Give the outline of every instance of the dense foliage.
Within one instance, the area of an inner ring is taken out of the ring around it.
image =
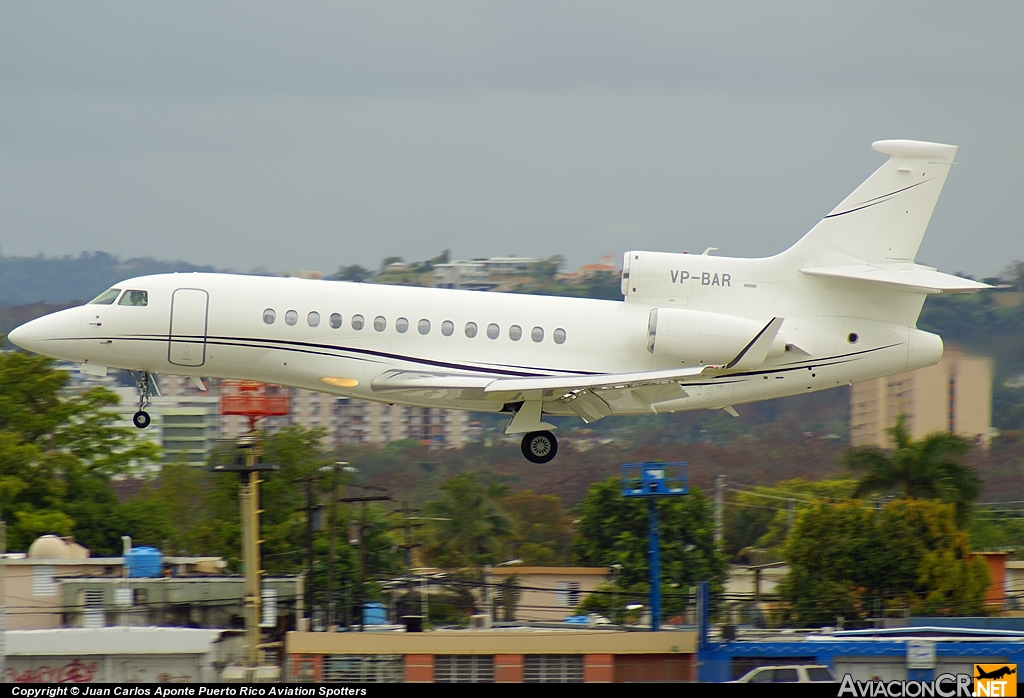
[[[588,597],[583,608],[621,616],[624,608],[612,610],[609,606],[615,598],[623,607],[629,598],[641,598],[649,592],[647,546],[649,521],[647,502],[622,496],[620,478],[610,478],[592,485],[579,509],[578,537],[573,541],[573,559],[580,565],[608,567],[619,565],[612,585],[602,591],[622,594],[607,593]],[[715,544],[712,502],[699,488],[691,488],[690,495],[658,499],[656,503],[660,520],[661,542],[661,563],[663,608],[667,616],[681,613],[689,599],[689,589],[701,581],[710,581],[713,595],[721,594],[728,570],[728,560]]]
[[[113,393],[97,388],[76,396],[62,396],[69,374],[53,370],[51,360],[15,353],[0,354],[0,511],[8,524],[8,549],[23,550],[40,534],[72,535],[96,554],[114,554],[119,551],[126,524],[111,485],[111,479],[128,471],[130,467],[154,462],[159,454],[156,445],[139,440],[131,429],[115,425],[117,415],[106,410],[119,401]]]
[[[987,564],[979,557],[970,558],[967,534],[955,527],[953,505],[934,501],[898,499],[879,509],[858,499],[835,503],[821,500],[801,511],[785,549],[785,558],[791,569],[777,591],[786,604],[781,620],[803,627],[835,623],[838,616],[857,626],[884,614],[973,615],[982,613],[989,580]]]
[[[906,497],[939,500],[954,504],[957,524],[963,528],[967,523],[972,505],[979,495],[981,481],[972,467],[963,463],[962,459],[973,445],[967,438],[948,432],[935,432],[919,440],[912,439],[907,431],[905,415],[899,415],[894,426],[886,430],[895,445],[891,452],[871,445],[853,449],[844,457],[844,463],[849,469],[863,475],[854,493],[854,497],[896,491]]]

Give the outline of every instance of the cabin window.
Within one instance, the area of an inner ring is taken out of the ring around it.
[[[119,305],[126,306],[144,307],[148,305],[148,292],[143,290],[128,290],[121,298]]]
[[[421,319],[418,323],[418,332],[422,335],[426,335],[430,332],[431,324],[429,320],[425,319]]]
[[[486,332],[489,339],[497,339],[500,333],[500,327],[496,324],[492,323],[487,326]]]
[[[342,316],[338,313],[332,313],[329,318],[329,323],[331,328],[335,329],[339,329],[342,325]]]
[[[351,324],[352,328],[356,330],[361,330],[364,326],[364,319],[362,315],[356,315],[352,316]]]
[[[544,336],[544,329],[536,325],[531,332],[531,337],[532,341],[539,343],[543,340]]]
[[[116,300],[120,293],[120,289],[113,288],[106,291],[99,296],[92,300],[89,304],[104,305],[112,305]]]
[[[374,318],[373,326],[376,332],[382,332],[386,329],[387,323],[386,319],[382,316],[378,316]]]
[[[468,322],[465,327],[465,335],[469,338],[474,338],[478,332],[478,328],[475,322]]]
[[[409,325],[409,320],[403,317],[401,317],[396,320],[396,330],[400,333],[404,333],[408,331]]]
[[[314,328],[319,326],[320,322],[320,314],[316,311],[311,311],[307,316],[307,322],[310,327]]]
[[[553,339],[556,344],[563,344],[566,340],[566,331],[562,328],[557,328],[553,333]]]
[[[276,312],[272,308],[268,308],[263,311],[263,320],[265,324],[272,325],[276,320]]]
[[[444,336],[451,336],[454,331],[454,326],[453,322],[449,320],[442,321],[441,331]]]
[[[285,315],[285,321],[287,325],[292,326],[296,325],[298,318],[297,311],[293,310],[288,310]]]
[[[522,328],[518,325],[512,325],[509,329],[509,338],[513,341],[519,341],[522,336]]]

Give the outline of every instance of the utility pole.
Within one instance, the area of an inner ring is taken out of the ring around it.
[[[724,507],[725,479],[724,475],[718,475],[715,479],[714,510],[714,523],[715,527],[714,540],[717,545],[721,545],[724,539]]]
[[[367,525],[368,503],[374,501],[390,501],[391,497],[387,495],[371,495],[367,496],[339,498],[337,501],[345,503],[362,503],[362,515],[359,530],[360,560],[360,569],[357,596],[360,612],[360,632],[364,631],[366,564],[366,549],[365,532]],[[368,485],[351,485],[359,489],[382,492],[386,491],[385,488]]]
[[[345,461],[337,461],[331,467],[333,475],[331,506],[329,524],[329,550],[326,589],[327,625],[329,630],[337,624],[336,604],[333,599],[334,595],[334,588],[333,579],[336,560],[336,543],[338,516],[337,507],[339,498],[340,472],[355,473],[359,470]]]
[[[314,523],[313,519],[314,503],[314,484],[317,476],[309,475],[304,477],[294,479],[293,482],[304,482],[306,499],[306,526],[307,560],[307,571],[305,587],[305,603],[310,621],[310,630],[312,630],[314,595]]]
[[[7,541],[7,528],[5,520],[0,520],[0,682],[5,682],[7,649],[6,641],[7,621],[6,588],[6,563]]]
[[[223,381],[221,385],[221,414],[245,416],[249,423],[249,433],[236,441],[237,446],[247,452],[242,464],[236,458],[233,463],[213,465],[212,472],[236,472],[240,478],[239,496],[243,531],[243,562],[245,574],[244,598],[246,631],[246,659],[250,668],[255,668],[259,662],[260,635],[261,577],[259,522],[259,497],[260,471],[278,470],[276,465],[261,463],[260,435],[256,428],[257,421],[265,417],[285,415],[289,413],[288,395],[271,394],[269,386],[249,381]]]
[[[409,610],[409,602],[412,597],[412,593],[414,586],[414,581],[412,577],[413,559],[413,550],[422,544],[412,542],[413,529],[426,525],[422,523],[412,523],[415,518],[410,515],[417,513],[417,510],[410,508],[407,502],[403,502],[403,506],[399,511],[403,517],[404,544],[401,546],[404,550],[404,554],[406,570],[406,607],[408,615],[413,615]]]
[[[332,466],[333,475],[331,505],[328,522],[329,538],[329,544],[328,563],[325,596],[325,603],[327,615],[326,627],[330,631],[334,625],[333,582],[333,577],[335,562],[336,534],[336,517],[339,482],[339,470],[343,463],[339,462]]]
[[[277,470],[279,466],[260,462],[259,434],[253,427],[249,435],[238,438],[237,445],[246,452],[244,463],[217,464],[210,469],[214,472],[233,472],[238,474],[240,481],[239,498],[243,533],[242,548],[242,558],[245,576],[244,593],[244,613],[246,628],[246,659],[250,668],[259,664],[261,588],[261,574],[259,523],[259,496],[260,472]]]
[[[259,455],[258,436],[253,432],[253,443],[247,454],[247,466],[254,469],[241,477],[240,500],[243,518],[243,545],[245,576],[245,610],[247,645],[247,658],[250,666],[254,667],[258,665],[260,632],[259,627],[261,599],[261,570],[259,530],[259,474],[255,469]]]

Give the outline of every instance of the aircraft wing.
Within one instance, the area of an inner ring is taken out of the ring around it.
[[[702,367],[614,374],[513,378],[455,373],[395,370],[387,372],[372,382],[372,389],[386,399],[389,394],[396,397],[508,403],[525,400],[527,395],[543,395],[541,399],[561,401],[588,423],[618,412],[635,412],[637,408],[656,413],[655,404],[688,396],[680,382],[709,376],[724,367],[707,366]]]
[[[526,400],[559,400],[588,423],[619,412],[635,412],[639,408],[656,414],[656,404],[689,396],[684,387],[687,382],[710,379],[755,367],[764,361],[783,323],[783,318],[772,319],[728,364],[676,368],[615,374],[514,377],[438,371],[391,370],[372,380],[372,389],[384,397],[388,394],[422,398],[513,403]]]
[[[720,368],[716,366],[699,367],[616,374],[582,375],[566,375],[550,377],[507,377],[474,374],[396,370],[386,372],[372,382],[372,390],[380,393],[399,392],[407,394],[415,392],[424,393],[442,391],[467,391],[487,395],[510,392],[515,393],[543,391],[550,393],[563,393],[579,389],[612,388],[629,388],[673,382],[705,375],[708,371]]]

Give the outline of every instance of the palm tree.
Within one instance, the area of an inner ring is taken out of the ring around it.
[[[854,497],[897,490],[905,497],[921,499],[936,499],[956,505],[956,524],[963,529],[969,518],[971,504],[979,497],[981,481],[972,467],[960,461],[973,444],[962,436],[946,432],[935,432],[915,442],[906,429],[906,415],[900,415],[894,426],[886,430],[895,443],[895,448],[889,452],[874,446],[861,447],[850,451],[843,459],[844,466],[861,474],[861,479],[854,493]]]
[[[492,498],[488,490],[471,475],[459,475],[441,486],[441,495],[439,499],[427,503],[425,510],[429,517],[425,555],[430,562],[450,568],[480,568],[484,565],[496,562],[504,544],[512,533],[512,520]]]

